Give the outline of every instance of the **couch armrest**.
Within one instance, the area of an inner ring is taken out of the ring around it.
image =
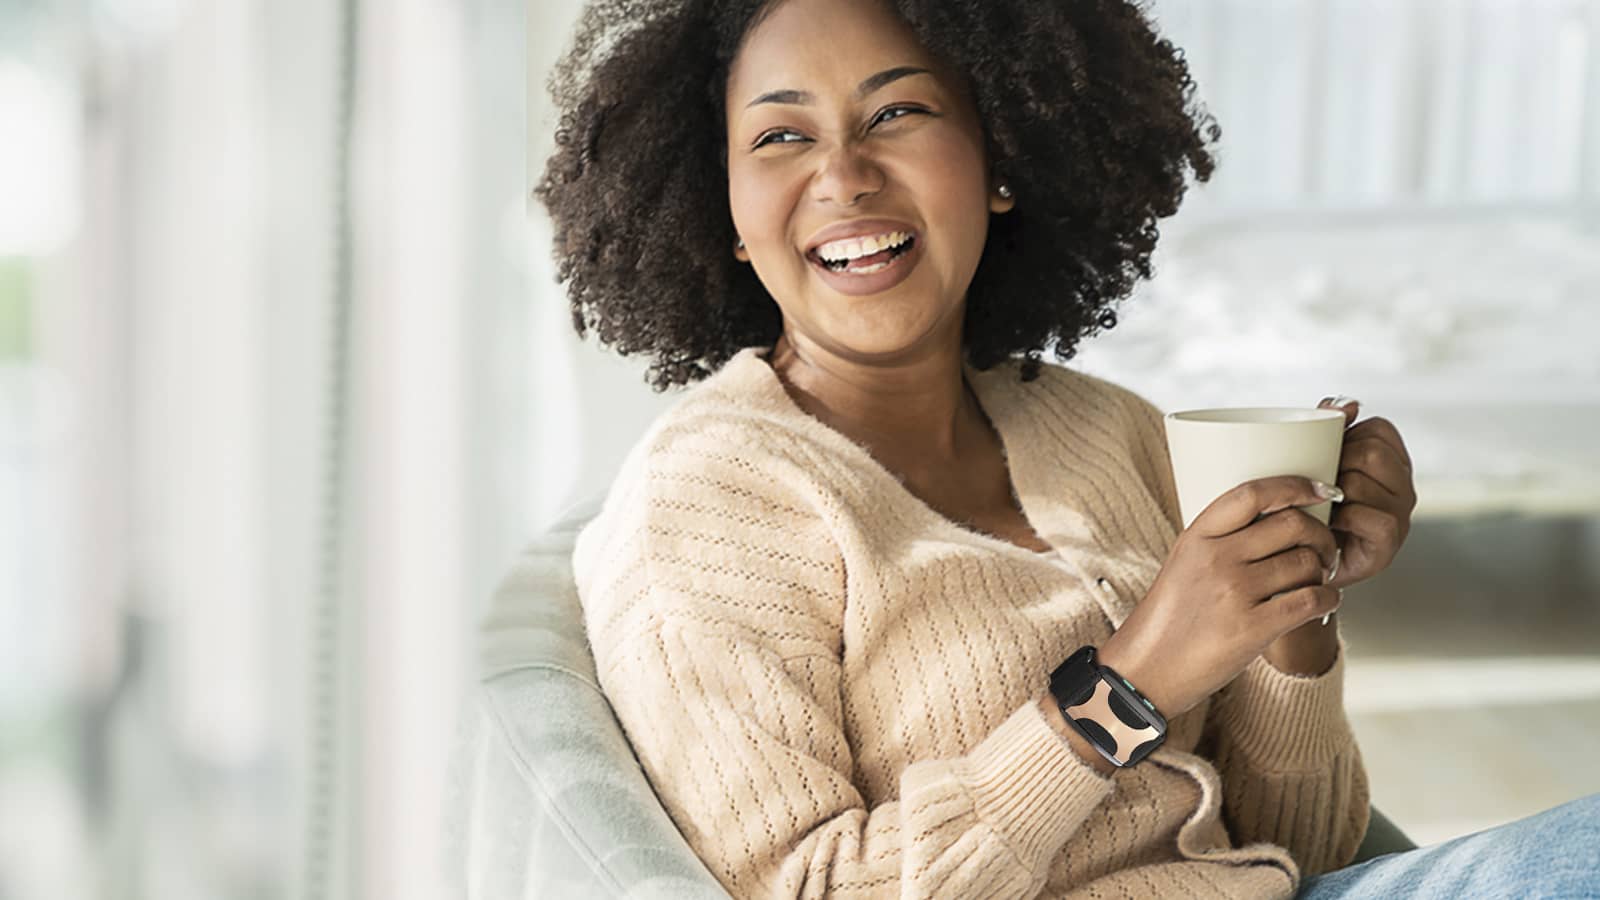
[[[559,669],[528,667],[502,674],[480,685],[470,714],[475,720],[460,757],[465,783],[458,788],[467,808],[463,817],[461,857],[468,897],[478,900],[548,897],[680,898],[684,900],[728,900],[729,896],[693,852],[659,803],[603,696],[583,680]]]

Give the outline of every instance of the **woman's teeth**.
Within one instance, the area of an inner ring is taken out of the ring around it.
[[[849,239],[827,243],[819,246],[816,252],[825,263],[832,264],[846,263],[850,260],[872,255],[905,243],[912,237],[909,232],[897,231],[882,235],[872,236],[862,239]]]
[[[869,274],[883,269],[890,265],[890,261],[886,260],[869,266],[848,268],[848,271],[854,274]]]

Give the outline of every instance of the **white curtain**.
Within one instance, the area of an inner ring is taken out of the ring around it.
[[[0,896],[217,898],[253,896],[431,898],[450,893],[442,810],[472,628],[492,586],[532,527],[524,201],[523,6],[515,0],[365,0],[349,4],[296,0],[39,2],[0,9],[0,94],[29,100],[0,108],[2,143],[6,185],[27,184],[37,214],[0,217],[0,351],[0,437],[0,658],[28,682],[0,705]],[[37,181],[18,171],[56,145],[71,151]]]
[[[1596,206],[1600,196],[1600,2],[1582,0],[1152,0],[1160,29],[1185,51],[1201,96],[1223,127],[1222,162],[1215,180],[1196,196],[1189,219],[1312,209],[1355,209]]]

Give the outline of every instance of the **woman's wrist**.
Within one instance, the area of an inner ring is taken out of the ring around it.
[[[1315,677],[1324,674],[1333,666],[1338,652],[1338,613],[1332,613],[1326,625],[1322,624],[1320,617],[1285,633],[1269,644],[1263,654],[1268,663],[1284,674]]]
[[[1148,665],[1114,635],[1096,650],[1097,662],[1112,669],[1150,702],[1162,716],[1170,720],[1188,709],[1192,704],[1184,705],[1182,699],[1172,692],[1161,678],[1159,671]]]

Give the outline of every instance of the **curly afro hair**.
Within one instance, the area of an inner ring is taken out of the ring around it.
[[[1186,169],[1207,182],[1216,164],[1208,148],[1221,137],[1215,120],[1193,101],[1194,86],[1181,50],[1157,35],[1144,10],[1128,0],[888,0],[930,51],[967,74],[996,178],[1012,187],[1017,205],[990,220],[989,236],[967,294],[963,332],[965,359],[979,371],[1020,354],[1023,381],[1035,379],[1047,345],[1062,362],[1074,357],[1079,340],[1116,326],[1115,306],[1152,274],[1150,258],[1159,237],[1156,220],[1176,213],[1186,189]],[[621,355],[645,352],[653,360],[646,379],[657,392],[709,376],[744,346],[773,344],[782,332],[781,312],[751,267],[732,257],[735,232],[729,211],[724,104],[727,72],[746,32],[774,5],[773,0],[591,0],[547,84],[560,115],[555,150],[534,193],[552,215],[558,283],[567,283],[574,325],[581,337],[591,328]]]

